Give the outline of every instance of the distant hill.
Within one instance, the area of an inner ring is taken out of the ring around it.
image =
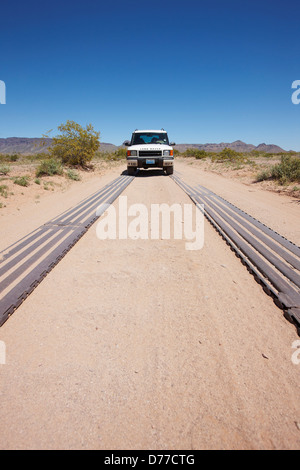
[[[208,152],[220,152],[225,148],[229,148],[238,152],[244,153],[245,152],[250,152],[254,150],[267,153],[281,153],[286,151],[276,145],[272,144],[268,145],[264,143],[260,144],[257,146],[251,144],[247,144],[239,140],[236,141],[231,143],[222,143],[224,142],[218,144],[214,143],[198,144],[179,144],[175,147],[179,152],[183,152],[189,148],[196,148],[200,150],[204,150]]]
[[[258,145],[255,150],[262,152],[271,153],[280,153],[284,151],[279,147],[275,145],[268,145],[264,143]]]
[[[253,150],[269,153],[281,153],[286,151],[276,145],[263,143],[256,146],[251,144],[247,144],[239,140],[236,141],[231,143],[223,143],[215,144],[217,143],[195,144],[178,144],[174,147],[180,152],[184,152],[187,148],[195,148],[209,152],[219,152],[226,148],[230,148],[238,152],[250,152]],[[47,151],[47,148],[52,144],[52,139],[18,137],[12,137],[8,138],[0,138],[0,153],[4,153],[11,154],[15,153],[24,154],[35,154],[43,151]],[[123,147],[122,145],[118,146],[110,143],[100,143],[100,151],[105,152],[115,152],[118,148]],[[42,142],[46,143],[44,147],[42,147]]]
[[[16,153],[25,155],[34,154],[41,152],[46,152],[48,147],[53,143],[51,138],[42,139],[44,138],[36,138],[14,137],[9,138],[0,138],[0,153],[12,154]],[[104,152],[114,152],[119,147],[109,143],[100,143],[100,150]],[[42,146],[43,142],[46,145]]]
[[[41,147],[42,141],[46,141],[46,149],[51,143],[53,139],[31,138],[9,137],[11,138],[0,138],[0,153],[5,153],[12,154],[16,153],[25,154],[34,154],[42,151]]]

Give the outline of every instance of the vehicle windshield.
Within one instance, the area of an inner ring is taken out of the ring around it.
[[[133,133],[132,136],[131,145],[147,144],[151,143],[152,144],[162,144],[169,145],[169,143],[167,133],[156,133],[151,132],[147,133]]]

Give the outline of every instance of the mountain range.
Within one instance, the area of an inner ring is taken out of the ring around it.
[[[281,153],[286,152],[282,148],[276,145],[272,144],[268,144],[262,143],[257,146],[250,144],[248,144],[240,140],[238,140],[231,143],[224,143],[224,142],[216,144],[217,143],[195,144],[179,144],[175,147],[179,152],[183,152],[189,148],[195,148],[200,150],[204,150],[208,152],[220,152],[225,148],[229,148],[238,152],[243,153],[247,152],[256,151],[268,153]]]
[[[231,143],[224,143],[188,144],[177,144],[174,148],[183,153],[187,148],[195,148],[209,152],[220,152],[226,147],[242,153],[246,152],[257,151],[268,153],[281,153],[286,151],[277,145],[261,143],[257,146],[245,143],[240,140],[238,140]],[[10,137],[8,138],[0,138],[0,153],[15,154],[13,153],[24,154],[35,154],[46,150],[52,143],[52,138],[37,138],[15,137]],[[113,152],[124,145],[118,146],[110,143],[100,143],[100,150],[103,152]],[[44,147],[41,146],[44,142]]]

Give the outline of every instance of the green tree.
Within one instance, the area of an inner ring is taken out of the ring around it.
[[[61,124],[57,129],[62,133],[54,138],[50,149],[50,153],[53,157],[61,159],[62,163],[71,166],[79,166],[86,168],[93,158],[100,145],[99,139],[100,133],[95,131],[92,125],[89,124],[84,128],[76,122],[68,120],[65,124]]]

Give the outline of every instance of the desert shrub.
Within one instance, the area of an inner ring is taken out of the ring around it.
[[[25,155],[22,158],[25,160],[32,162],[37,162],[49,159],[50,158],[49,153],[41,152],[33,154]]]
[[[110,159],[115,161],[119,160],[126,159],[127,151],[127,149],[125,148],[118,148],[116,151],[111,154],[110,155]]]
[[[38,178],[42,176],[62,175],[63,171],[63,169],[62,165],[60,161],[54,158],[49,158],[51,159],[43,160],[39,165],[36,170],[36,177]]]
[[[198,159],[203,159],[207,158],[209,154],[204,150],[197,150],[196,155],[195,153],[195,158]]]
[[[251,150],[251,152],[249,152],[250,156],[255,157],[259,157],[261,154],[262,153],[257,150]]]
[[[43,181],[43,186],[44,190],[49,190],[54,191],[54,183],[51,181]]]
[[[9,162],[10,160],[11,155],[9,154],[0,154],[0,162]]]
[[[76,181],[80,181],[80,176],[78,172],[72,169],[69,169],[66,174],[69,179]]]
[[[271,170],[271,178],[278,180],[281,184],[285,184],[291,182],[297,181],[300,182],[300,159],[289,155],[281,157],[281,162],[273,166]]]
[[[9,166],[1,165],[0,168],[0,174],[2,175],[6,175],[10,172],[10,168]]]
[[[269,152],[262,152],[260,156],[264,158],[269,159],[273,158],[274,156],[278,156],[278,154],[274,154]]]
[[[60,160],[64,164],[71,166],[76,166],[87,167],[88,165],[94,157],[100,145],[99,139],[100,133],[95,131],[90,123],[84,128],[74,121],[67,121],[66,124],[62,124],[57,128],[62,133],[53,139],[53,143],[49,150],[51,156]]]
[[[6,198],[8,194],[7,192],[8,186],[6,185],[0,185],[0,195]]]
[[[268,170],[263,170],[257,174],[256,178],[256,182],[259,182],[270,179],[271,177],[271,173],[270,169]]]
[[[274,165],[269,169],[261,171],[256,177],[256,181],[261,181],[269,179],[277,180],[281,184],[287,184],[291,182],[300,182],[300,158],[289,155],[283,155],[279,164]]]
[[[203,159],[209,156],[209,155],[205,150],[194,148],[188,148],[184,153],[185,156],[188,157],[192,157],[198,159]]]
[[[116,151],[112,152],[99,152],[101,151],[96,152],[95,157],[96,158],[103,160],[112,161],[117,161],[121,160],[126,159],[127,151],[127,149],[125,148],[118,148]]]
[[[13,182],[18,185],[21,186],[25,187],[29,186],[29,182],[30,178],[29,176],[22,176],[14,178]]]
[[[94,156],[93,158],[96,159],[105,160],[107,155],[108,155],[108,153],[100,151],[97,151]]]
[[[106,159],[116,161],[124,159],[126,159],[127,151],[127,149],[121,148],[120,148],[115,151],[116,152],[104,154],[104,159]]]
[[[223,162],[227,161],[232,162],[242,161],[244,160],[244,156],[240,153],[235,151],[235,150],[225,147],[221,152],[217,153],[212,156],[212,161],[216,161]]]

